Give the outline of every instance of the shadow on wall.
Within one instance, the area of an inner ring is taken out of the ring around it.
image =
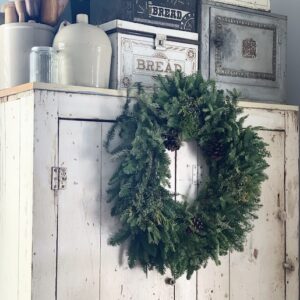
[[[271,8],[272,12],[288,16],[288,38],[287,61],[287,66],[288,72],[287,77],[288,99],[288,104],[295,104],[300,105],[300,81],[299,77],[300,63],[299,52],[300,54],[300,36],[299,32],[300,28],[300,20],[299,16],[300,8],[300,0],[271,0]]]

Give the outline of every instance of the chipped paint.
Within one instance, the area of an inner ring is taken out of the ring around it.
[[[258,249],[254,249],[253,255],[256,260],[258,257],[258,251],[259,253]]]

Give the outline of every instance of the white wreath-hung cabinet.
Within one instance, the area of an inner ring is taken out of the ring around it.
[[[13,89],[0,92],[0,300],[7,300],[176,300],[242,300],[297,300],[299,296],[298,255],[298,230],[299,214],[298,191],[298,107],[245,102],[241,103],[249,117],[246,124],[265,127],[259,132],[268,144],[272,155],[269,159],[268,180],[263,184],[262,193],[263,207],[259,213],[260,218],[255,222],[255,230],[249,235],[244,253],[232,253],[222,259],[222,266],[216,267],[212,262],[204,269],[195,274],[191,280],[179,279],[174,286],[166,284],[165,280],[169,275],[162,276],[151,270],[146,277],[140,268],[128,269],[124,247],[117,248],[106,245],[109,235],[116,229],[117,221],[111,218],[106,192],[108,181],[114,170],[115,164],[103,148],[103,142],[112,123],[120,113],[125,99],[125,93],[120,91],[46,85],[42,84],[28,84]],[[203,168],[200,155],[192,142],[185,144],[179,152],[170,154],[173,178],[171,187],[176,194],[187,194],[191,199],[200,183]]]

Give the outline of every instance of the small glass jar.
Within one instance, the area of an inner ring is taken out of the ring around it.
[[[56,83],[58,83],[58,65],[56,51],[51,47],[32,47],[30,55],[30,82]]]

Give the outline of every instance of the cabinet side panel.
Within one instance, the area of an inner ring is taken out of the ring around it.
[[[299,158],[299,135],[298,124],[299,120],[296,112],[286,112],[286,127],[285,172],[286,176],[285,181],[286,213],[287,211],[286,232],[286,261],[294,267],[293,271],[286,270],[286,300],[299,300],[299,172],[298,168]]]
[[[4,300],[18,300],[18,275],[19,271],[18,266],[19,234],[19,194],[20,190],[19,186],[20,166],[19,148],[20,130],[19,118],[20,110],[19,101],[12,101],[1,104],[0,132],[1,140],[1,156],[0,166],[1,170],[0,189],[0,273],[0,298]]]
[[[19,300],[31,300],[31,274],[32,252],[32,211],[33,189],[33,143],[34,111],[33,92],[20,100],[20,202],[19,241]]]
[[[55,92],[43,91],[36,91],[35,96],[34,146],[34,174],[33,225],[33,239],[32,250],[33,254],[32,271],[32,300],[55,300],[56,264],[57,219],[57,206],[55,193],[51,189],[51,168],[57,164],[58,142],[57,96]]]

